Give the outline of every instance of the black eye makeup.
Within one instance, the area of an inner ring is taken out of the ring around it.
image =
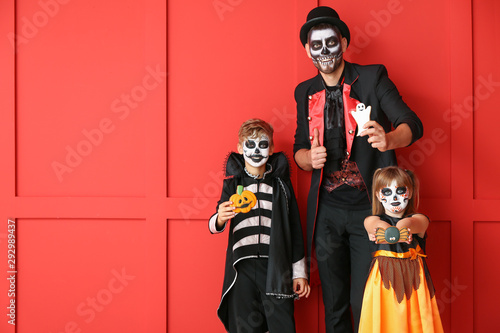
[[[388,196],[392,195],[393,192],[392,191],[390,188],[382,188],[380,191],[383,196]]]
[[[406,193],[407,192],[407,188],[404,186],[400,186],[402,187],[397,187],[396,192],[396,194],[401,195]]]
[[[248,140],[245,142],[245,146],[250,149],[252,149],[256,147],[256,144],[254,140]]]
[[[337,45],[338,43],[338,39],[335,37],[331,37],[326,40],[327,46],[332,47]]]
[[[323,45],[322,46],[322,42],[312,42],[312,44],[311,45],[313,50],[319,50],[321,49]]]

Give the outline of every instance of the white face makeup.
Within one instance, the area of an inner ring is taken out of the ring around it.
[[[404,212],[407,206],[409,198],[409,189],[405,186],[400,186],[394,181],[388,186],[383,188],[379,191],[379,199],[387,212],[398,214]]]
[[[270,148],[269,139],[266,135],[262,135],[259,137],[247,137],[242,146],[243,150],[243,154],[245,161],[249,163],[252,167],[259,167],[265,164],[269,158],[270,152]]]
[[[334,72],[341,64],[343,53],[342,51],[341,36],[336,29],[326,28],[327,29],[313,30],[311,33],[308,44],[313,63],[316,68],[323,73],[330,74]]]

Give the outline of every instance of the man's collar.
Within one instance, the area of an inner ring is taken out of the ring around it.
[[[352,85],[357,79],[359,75],[359,74],[355,68],[352,64],[346,61],[344,61],[345,65],[344,70],[344,83],[348,85]]]
[[[345,65],[344,68],[344,84],[351,85],[355,82],[359,75],[357,71],[354,66],[350,63],[344,60]],[[324,90],[325,88],[323,79],[320,73],[319,73],[314,77],[314,81],[312,85],[312,89],[316,92],[318,92]]]

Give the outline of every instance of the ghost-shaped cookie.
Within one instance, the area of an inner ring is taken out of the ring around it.
[[[359,136],[362,131],[364,130],[363,127],[366,123],[370,120],[371,106],[365,107],[365,103],[358,103],[356,107],[356,111],[350,111],[353,116],[358,126],[357,136]]]

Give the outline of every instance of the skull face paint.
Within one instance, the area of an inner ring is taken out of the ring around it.
[[[249,163],[252,167],[260,167],[266,163],[270,155],[270,151],[269,138],[265,135],[261,135],[260,138],[251,137],[247,137],[243,144],[243,154],[245,161]]]
[[[341,36],[337,29],[325,28],[326,29],[312,30],[309,40],[309,50],[314,66],[321,72],[325,74],[331,74],[339,67],[342,61],[343,54],[341,40]]]
[[[405,186],[400,186],[393,180],[389,186],[382,188],[379,192],[379,199],[387,212],[395,213],[396,214],[404,212],[407,206],[409,198],[409,189]]]

